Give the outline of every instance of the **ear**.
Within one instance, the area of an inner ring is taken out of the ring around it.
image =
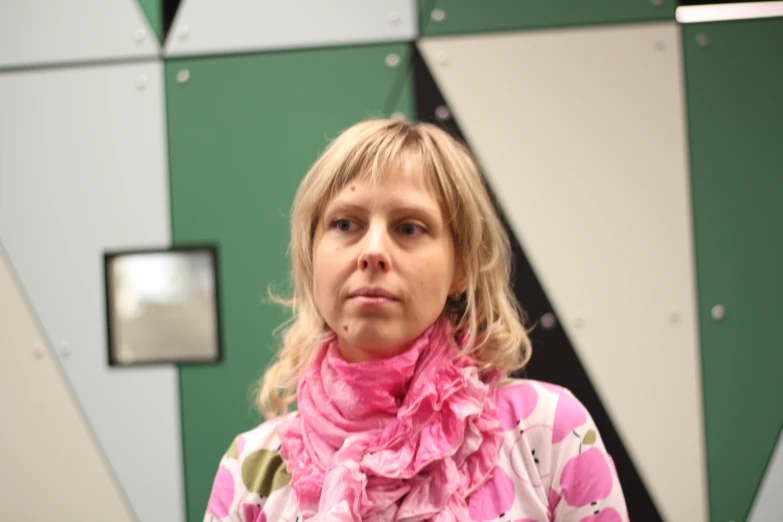
[[[467,286],[467,279],[464,268],[459,260],[456,261],[454,273],[449,291],[449,296],[456,292],[465,293]]]

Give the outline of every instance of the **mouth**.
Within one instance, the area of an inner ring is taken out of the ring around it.
[[[350,299],[375,300],[395,301],[399,300],[396,296],[382,288],[378,287],[364,287],[348,295]]]

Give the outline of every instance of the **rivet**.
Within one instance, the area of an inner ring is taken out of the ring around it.
[[[651,0],[652,5],[659,6],[661,6],[663,2],[662,0]]]
[[[188,25],[184,24],[178,27],[177,32],[177,36],[181,39],[186,39],[189,34],[189,29]]]
[[[552,312],[544,314],[541,318],[541,324],[545,330],[550,330],[554,327],[556,323],[556,318]]]
[[[135,36],[135,40],[138,42],[143,42],[146,36],[146,31],[142,28],[138,28],[140,29],[137,29],[134,36]]]
[[[576,328],[580,328],[584,326],[585,322],[585,321],[581,313],[577,313],[574,317],[574,322],[573,320],[574,325]]]
[[[386,60],[385,58],[386,65],[392,68],[394,68],[398,66],[400,62],[400,57],[396,54],[392,53],[392,54],[387,55]]]
[[[680,312],[675,308],[672,308],[669,313],[669,319],[671,323],[675,324],[679,322],[681,318]]]
[[[40,343],[36,343],[33,347],[33,353],[36,358],[39,359],[43,357],[45,352],[43,347]]]
[[[62,355],[67,357],[71,352],[71,348],[69,343],[65,341],[64,340],[61,344],[60,350]]]
[[[146,74],[142,74],[137,77],[136,84],[139,88],[143,88],[147,85],[148,81],[148,78]]]
[[[703,33],[699,33],[696,37],[696,41],[699,46],[704,47],[708,45],[709,43],[708,37],[704,34]]]
[[[399,121],[404,121],[406,118],[404,113],[400,112],[395,112],[390,115],[391,119]]]
[[[400,15],[399,11],[395,10],[390,10],[387,14],[387,20],[391,23],[397,23],[400,19]]]
[[[183,69],[177,73],[177,81],[180,83],[186,83],[189,79],[189,72],[187,69]]]
[[[711,314],[714,320],[719,321],[723,320],[725,316],[725,309],[723,305],[718,304],[712,307]]]
[[[659,40],[655,42],[655,47],[658,51],[662,51],[665,50],[665,44],[663,41]]]
[[[432,20],[439,23],[445,20],[446,16],[445,10],[441,9],[434,9],[431,14]]]
[[[435,110],[435,116],[440,120],[445,120],[449,118],[450,116],[450,112],[448,108],[444,105],[439,105]]]
[[[436,60],[440,65],[444,65],[448,64],[449,60],[448,56],[445,52],[441,52],[436,55]]]

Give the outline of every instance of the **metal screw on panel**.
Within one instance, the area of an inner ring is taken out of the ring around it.
[[[446,16],[445,10],[441,9],[434,9],[431,14],[432,20],[439,23],[445,20]]]
[[[680,312],[675,308],[672,308],[669,313],[669,319],[671,323],[675,324],[679,322],[681,318]]]
[[[188,25],[184,24],[178,27],[177,32],[177,36],[181,39],[186,39],[189,34],[189,29]]]
[[[397,23],[400,19],[400,15],[399,11],[395,10],[390,10],[387,14],[387,20],[391,23]]]
[[[66,357],[70,355],[71,353],[71,347],[69,343],[64,341],[61,344],[60,350],[62,355]]]
[[[399,121],[404,121],[405,119],[405,114],[401,112],[395,112],[391,114],[391,119]]]
[[[440,120],[445,120],[449,118],[450,117],[450,113],[449,108],[443,105],[439,105],[435,110],[435,116]]]
[[[545,330],[551,330],[556,325],[556,319],[553,313],[545,313],[541,318],[541,324]]]
[[[137,77],[136,83],[137,87],[142,88],[142,89],[146,86],[148,82],[148,78],[146,74],[142,74]]]
[[[696,37],[696,41],[699,46],[704,47],[708,45],[709,43],[708,37],[704,34],[703,33],[699,33]]]
[[[393,53],[388,55],[387,56],[385,60],[387,66],[393,68],[397,67],[399,65],[400,61],[400,57],[396,54]]]
[[[712,316],[715,321],[720,321],[724,319],[725,315],[725,309],[723,305],[717,304],[712,308],[711,313]]]
[[[444,65],[448,64],[449,60],[448,56],[445,52],[441,52],[436,55],[436,60],[440,65]]]
[[[177,73],[177,81],[182,84],[186,83],[189,79],[189,72],[187,69],[183,69]]]
[[[41,344],[37,343],[33,345],[33,355],[38,359],[42,358],[44,355],[44,348]]]
[[[661,40],[659,40],[655,42],[655,47],[658,51],[662,51],[665,50],[665,43]]]
[[[138,28],[140,29],[137,29],[134,36],[136,41],[139,42],[145,41],[144,40],[146,36],[146,31],[142,28]]]

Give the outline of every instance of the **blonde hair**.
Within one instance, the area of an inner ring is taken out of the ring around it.
[[[291,278],[293,282],[293,295],[290,299],[272,298],[290,308],[293,314],[284,333],[282,348],[256,387],[256,404],[267,418],[285,414],[296,399],[296,387],[312,360],[321,339],[329,330],[314,301],[312,253],[314,233],[327,203],[348,183],[360,176],[375,182],[406,160],[418,168],[440,202],[444,217],[452,231],[457,263],[465,274],[465,294],[457,303],[449,300],[444,310],[455,326],[455,332],[473,340],[465,354],[474,360],[481,376],[490,369],[500,370],[505,376],[524,367],[532,354],[531,342],[523,325],[524,315],[511,289],[511,255],[509,239],[495,211],[479,170],[468,149],[445,131],[431,124],[382,119],[361,121],[347,129],[329,144],[303,179],[295,195],[291,212]]]

